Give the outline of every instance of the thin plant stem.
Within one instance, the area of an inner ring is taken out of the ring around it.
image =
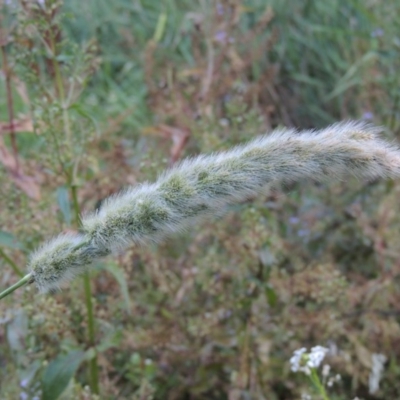
[[[68,105],[65,101],[65,92],[60,69],[59,64],[56,58],[57,53],[56,50],[56,44],[54,36],[52,32],[50,33],[51,39],[51,45],[53,65],[55,76],[56,86],[56,90],[61,103],[63,116],[64,128],[68,143],[72,146],[72,141],[70,125],[68,114]]]
[[[323,400],[329,400],[329,398],[326,392],[324,385],[322,384],[317,372],[315,368],[312,368],[310,378],[320,395],[322,396]]]
[[[11,142],[15,160],[16,169],[19,170],[19,166],[18,149],[16,140],[16,136],[15,129],[13,97],[11,83],[11,73],[10,68],[8,64],[7,54],[6,52],[5,45],[0,46],[3,62],[3,72],[5,77],[7,98],[7,102],[8,114],[10,129],[10,134]]]
[[[95,333],[94,320],[93,307],[91,293],[91,289],[90,276],[88,272],[86,272],[83,277],[85,294],[86,305],[88,317],[88,326],[89,342],[92,347],[95,351],[93,358],[90,361],[90,366],[91,388],[95,394],[99,394],[99,386],[98,365],[97,352],[95,346]]]
[[[95,346],[95,329],[93,308],[92,297],[91,285],[90,280],[90,276],[87,271],[83,276],[85,299],[87,311],[88,327],[89,345],[95,350],[94,357],[90,361],[90,371],[91,389],[95,394],[99,394],[99,386],[98,367],[97,354]],[[70,182],[70,186],[72,197],[73,206],[75,222],[77,226],[81,226],[80,214],[80,210],[77,195],[77,188],[73,181],[71,176]]]
[[[23,278],[13,285],[2,292],[0,294],[0,299],[1,299],[13,292],[20,287],[28,283],[31,283],[32,274],[30,273],[26,275]]]
[[[0,248],[0,256],[10,265],[13,270],[18,276],[23,277],[24,275],[23,273],[12,259],[6,254],[2,248]]]
[[[70,123],[68,113],[68,105],[65,101],[65,93],[59,64],[56,58],[57,53],[56,48],[56,42],[54,36],[51,31],[51,46],[57,93],[62,107],[64,128],[68,144],[72,147],[72,139],[70,127]],[[95,349],[95,330],[92,295],[89,272],[86,272],[83,277],[85,298],[87,312],[88,334],[88,343]],[[77,188],[74,181],[74,173],[72,169],[71,171],[66,171],[67,178],[72,197],[75,223],[76,227],[81,226],[80,214],[80,210],[77,195]],[[99,394],[99,388],[98,365],[97,355],[95,350],[95,356],[90,360],[90,386],[93,393]]]

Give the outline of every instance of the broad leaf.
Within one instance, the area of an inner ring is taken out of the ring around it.
[[[43,374],[42,381],[42,400],[56,400],[62,393],[65,390],[84,358],[85,353],[80,350],[74,350],[68,354],[59,356],[48,365]]]
[[[65,223],[69,226],[71,225],[71,219],[72,221],[71,213],[71,209],[70,205],[68,189],[64,186],[62,186],[57,189],[57,201],[64,218]]]
[[[23,249],[23,245],[15,238],[13,234],[0,230],[0,246],[4,246],[9,247],[15,249]]]

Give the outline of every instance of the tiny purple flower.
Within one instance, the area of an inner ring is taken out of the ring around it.
[[[310,232],[310,230],[306,229],[301,229],[297,231],[297,235],[300,237],[305,237],[309,236]]]
[[[227,36],[226,32],[224,31],[219,31],[215,34],[214,38],[217,42],[224,43],[226,42]]]
[[[382,37],[384,34],[384,30],[381,28],[377,28],[371,32],[371,37],[375,38],[378,37]]]
[[[20,381],[20,387],[25,388],[28,386],[29,382],[29,380],[28,379],[24,379]]]
[[[361,117],[365,120],[373,120],[374,116],[372,112],[368,111],[367,111],[363,113],[363,117]]]

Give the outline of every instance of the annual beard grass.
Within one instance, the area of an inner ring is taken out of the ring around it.
[[[380,129],[361,122],[346,122],[332,125],[324,129],[300,131],[282,128],[227,151],[186,160],[161,175],[155,183],[145,183],[128,189],[107,199],[96,213],[84,215],[82,219],[82,232],[78,234],[61,235],[49,241],[32,255],[29,264],[29,282],[34,282],[41,292],[47,292],[58,288],[86,270],[93,261],[108,254],[121,251],[133,243],[157,242],[174,233],[183,231],[198,221],[221,213],[228,206],[244,201],[265,191],[266,185],[293,182],[308,178],[317,181],[337,180],[350,175],[369,180],[379,178],[395,178],[400,176],[400,151],[398,147],[389,144],[378,137]]]

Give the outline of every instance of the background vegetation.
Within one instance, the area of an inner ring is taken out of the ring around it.
[[[388,140],[400,141],[400,2],[393,0],[306,1],[272,0],[162,0],[9,1],[1,4],[0,39],[2,70],[0,82],[0,288],[5,288],[22,276],[30,252],[58,232],[79,229],[79,211],[93,211],[105,197],[130,184],[154,179],[165,168],[184,157],[224,149],[278,126],[319,127],[344,119],[363,119],[385,126]],[[75,280],[71,286],[54,295],[38,295],[32,286],[23,289],[0,302],[0,383],[2,399],[56,399],[60,394],[65,399],[273,399],[319,398],[304,375],[291,373],[289,359],[296,348],[323,345],[331,349],[326,361],[341,379],[329,389],[330,399],[394,399],[400,397],[400,314],[399,183],[347,181],[332,185],[300,184],[282,188],[229,210],[224,217],[200,225],[157,246],[135,247],[117,258],[110,257],[95,266],[89,278]],[[374,354],[384,354],[387,358],[379,390],[371,394],[370,381]]]

